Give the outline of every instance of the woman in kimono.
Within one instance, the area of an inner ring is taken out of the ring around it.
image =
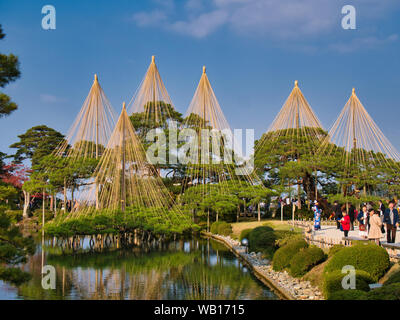
[[[314,208],[314,230],[320,230],[321,228],[320,221],[321,223],[321,217],[322,211],[319,207],[319,204],[316,200]]]

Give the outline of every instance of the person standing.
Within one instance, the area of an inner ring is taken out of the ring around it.
[[[359,223],[359,233],[360,237],[364,238],[368,238],[368,233],[367,229],[368,225],[368,215],[367,206],[363,204],[362,211],[358,214],[357,219]]]
[[[342,213],[341,207],[336,200],[334,203],[333,209],[335,217],[335,219],[337,223],[337,229],[340,229],[340,222],[343,216]]]
[[[382,222],[381,231],[383,233],[385,233],[385,229],[383,221],[384,217],[384,213],[386,208],[385,209],[385,205],[384,205],[382,200],[379,200],[379,212],[380,218]]]
[[[393,200],[389,202],[389,206],[386,210],[385,209],[383,222],[385,223],[386,227],[387,239],[387,243],[395,243],[397,227],[399,226],[399,215],[397,209],[393,208],[395,204]]]
[[[351,203],[349,209],[348,213],[350,220],[350,230],[354,230],[355,213],[355,208]]]
[[[382,224],[381,218],[379,216],[379,212],[375,212],[375,210],[370,208],[369,213],[370,218],[369,220],[370,224],[370,228],[369,232],[368,237],[370,240],[374,240],[377,245],[381,244],[380,243],[380,240],[382,236],[381,228]]]
[[[317,200],[315,203],[314,212],[314,230],[316,231],[321,229],[321,224],[320,226],[322,210],[319,208],[319,204]]]
[[[340,221],[342,228],[345,237],[348,237],[348,235],[350,228],[350,218],[345,209],[341,214],[342,214],[342,217]]]

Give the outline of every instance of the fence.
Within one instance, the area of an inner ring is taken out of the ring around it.
[[[324,249],[328,249],[335,245],[342,245],[346,247],[352,246],[354,242],[361,242],[359,241],[369,242],[370,240],[354,237],[340,238],[342,239],[337,238],[321,237],[315,238],[312,233],[312,220],[302,219],[304,220],[296,220],[288,221],[289,224],[293,224],[298,227],[306,229],[304,233],[305,239],[310,245],[314,245],[320,248]],[[390,258],[396,261],[400,261],[400,244],[392,244],[382,243],[380,244],[388,253]],[[326,221],[321,221],[321,225],[336,225],[335,221],[324,220]]]

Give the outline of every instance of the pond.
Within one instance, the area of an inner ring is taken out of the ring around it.
[[[257,279],[243,263],[228,249],[223,245],[211,239],[196,238],[189,240],[179,240],[170,242],[162,247],[147,249],[137,247],[124,250],[116,250],[98,253],[90,252],[75,254],[62,254],[54,248],[46,249],[43,257],[39,246],[36,254],[24,265],[24,269],[32,274],[32,280],[17,288],[0,281],[0,299],[143,299],[249,299],[254,300],[259,299],[268,300],[279,299],[274,292]],[[42,264],[54,266],[56,271],[56,289],[44,290],[41,285],[42,278],[41,271]]]

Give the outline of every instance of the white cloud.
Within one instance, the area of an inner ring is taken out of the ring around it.
[[[223,27],[230,29],[234,32],[246,36],[265,37],[278,42],[293,41],[298,44],[305,43],[311,38],[325,39],[323,37],[339,32],[342,18],[341,9],[343,5],[348,4],[347,0],[210,0],[188,0],[182,4],[182,0],[173,3],[169,0],[167,6],[160,6],[153,11],[136,13],[133,18],[139,27],[157,26],[167,30],[198,38],[204,38]],[[352,4],[356,7],[358,18],[365,23],[378,21],[393,9],[400,8],[399,0],[352,0]],[[359,31],[356,36],[368,42],[366,35]],[[362,44],[363,40],[357,40]],[[371,33],[370,38],[374,38]],[[182,5],[179,9],[178,4]]]

